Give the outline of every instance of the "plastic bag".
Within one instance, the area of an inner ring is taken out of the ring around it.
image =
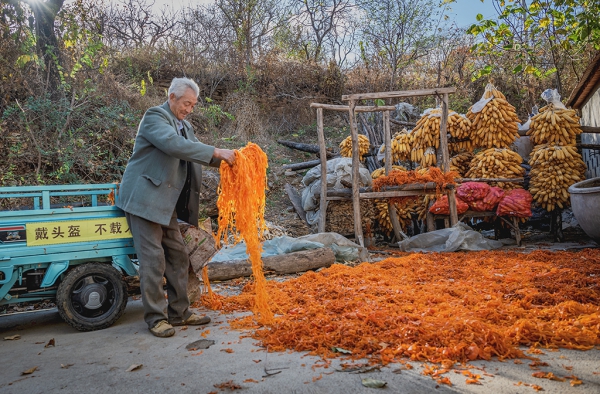
[[[541,96],[544,100],[550,104],[554,104],[552,105],[557,109],[566,109],[565,105],[560,101],[561,96],[560,95],[556,89],[546,89],[541,95]]]
[[[261,255],[263,257],[282,255],[303,250],[308,250],[328,247],[332,249],[336,257],[336,261],[351,261],[359,259],[362,261],[368,260],[368,251],[359,245],[336,233],[318,233],[296,238],[285,236],[276,237],[263,242],[263,249]],[[222,248],[212,258],[209,262],[217,262],[249,259],[246,250],[246,245],[243,241],[235,245]]]
[[[488,194],[482,199],[470,202],[469,203],[470,208],[475,211],[481,212],[494,211],[499,203],[503,198],[505,193],[504,190],[498,187],[490,187]]]
[[[496,212],[498,216],[532,217],[531,205],[533,198],[529,192],[523,189],[514,189],[505,193],[505,194],[499,204]]]
[[[488,194],[490,190],[490,186],[486,183],[480,182],[467,182],[460,185],[457,189],[457,197],[461,198],[464,202],[469,202],[477,200],[482,200]]]
[[[484,94],[480,100],[471,107],[471,111],[472,113],[476,113],[481,112],[488,102],[492,100],[495,96],[492,96],[486,99],[485,97],[485,93],[494,89],[494,86],[490,83],[488,83],[485,88]]]
[[[429,210],[430,213],[438,215],[449,215],[449,204],[447,195],[443,195],[441,198],[437,199],[435,203],[433,204]],[[456,197],[457,213],[460,214],[464,213],[468,210],[469,206],[468,204],[458,197]]]
[[[484,238],[481,233],[474,231],[467,225],[463,223],[457,223],[454,227],[429,232],[417,235],[398,243],[400,250],[407,252],[450,252],[458,250],[468,250],[472,251],[483,250],[490,250],[500,248],[503,244],[502,242]]]

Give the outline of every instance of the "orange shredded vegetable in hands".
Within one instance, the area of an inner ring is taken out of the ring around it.
[[[404,257],[390,258],[375,264],[364,263],[354,268],[343,265],[334,265],[317,273],[309,272],[298,278],[281,283],[269,282],[269,294],[281,315],[269,328],[252,326],[251,321],[245,318],[230,322],[234,328],[257,328],[251,335],[272,351],[294,350],[311,352],[326,358],[339,356],[330,349],[337,347],[351,351],[354,358],[369,357],[374,364],[398,361],[403,357],[446,365],[478,359],[530,358],[518,347],[523,346],[540,346],[586,350],[600,343],[600,250],[592,249],[575,253],[538,251],[527,254],[514,252],[494,251],[436,254],[414,254]],[[248,310],[253,286],[249,286],[241,295],[223,298],[223,311]]]
[[[216,236],[218,246],[221,239],[226,239],[228,232],[234,233],[236,243],[243,239],[246,244],[246,248],[252,267],[254,281],[253,285],[254,299],[251,308],[260,324],[269,324],[273,322],[273,314],[266,288],[266,280],[263,272],[261,255],[262,247],[259,237],[266,229],[266,224],[264,219],[267,159],[266,155],[259,146],[253,143],[248,143],[246,147],[235,151],[236,159],[234,165],[230,166],[222,161],[220,168],[220,184],[217,205],[219,212],[218,225],[219,229]],[[221,302],[210,289],[207,268],[203,273],[203,279],[208,288],[208,300],[202,300],[209,306],[215,309],[220,308]]]

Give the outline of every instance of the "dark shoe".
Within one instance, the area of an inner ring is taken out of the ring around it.
[[[186,319],[181,321],[182,322],[169,322],[174,326],[195,325],[202,325],[210,323],[211,319],[207,316],[200,316],[196,314],[192,314],[191,316]]]
[[[161,320],[153,327],[149,329],[153,335],[157,336],[158,337],[170,337],[174,335],[175,334],[175,330],[174,330],[172,325],[170,324],[165,320]]]

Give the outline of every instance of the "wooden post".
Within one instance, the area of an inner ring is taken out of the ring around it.
[[[352,146],[352,194],[354,218],[355,242],[364,247],[360,207],[360,186],[359,182],[360,180],[359,163],[360,165],[359,156],[358,133],[355,114],[356,100],[350,100],[349,105],[349,116]]]
[[[317,108],[317,114],[318,138],[320,154],[321,176],[320,210],[320,213],[318,227],[318,232],[321,233],[325,232],[327,202],[327,165],[326,150],[323,123],[323,108]]]
[[[444,172],[448,172],[450,169],[450,163],[448,142],[447,133],[448,107],[448,93],[444,93],[442,101],[442,114],[440,128],[440,147],[442,155],[442,163],[441,167]],[[458,216],[457,212],[455,190],[451,188],[448,192],[448,198],[450,214],[450,225],[453,226],[458,222]]]
[[[383,114],[384,140],[385,146],[385,175],[388,175],[392,168],[392,145],[391,141],[390,118],[390,112],[386,110]],[[396,240],[398,242],[402,240],[400,236],[401,227],[398,219],[396,210],[394,204],[388,202],[388,211],[390,219],[393,229]]]

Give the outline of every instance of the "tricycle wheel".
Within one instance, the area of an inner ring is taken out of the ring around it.
[[[111,326],[123,313],[127,303],[127,287],[120,272],[107,263],[95,263],[81,264],[67,273],[66,277],[60,284],[57,291],[57,307],[62,318],[73,327],[81,331],[89,331],[102,329]]]

